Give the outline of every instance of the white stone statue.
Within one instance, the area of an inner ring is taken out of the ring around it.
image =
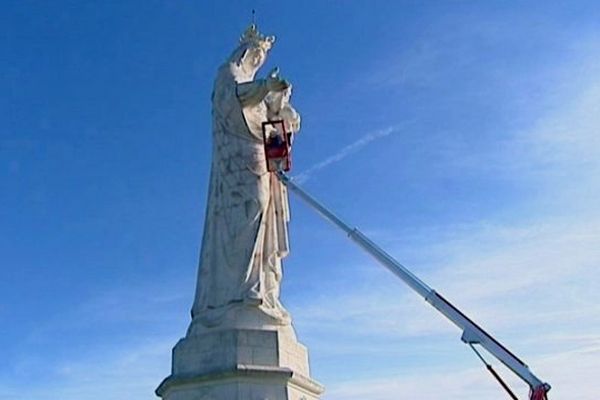
[[[192,311],[193,325],[200,324],[205,327],[216,327],[246,309],[273,325],[286,325],[291,318],[279,301],[280,284],[282,275],[281,261],[289,252],[287,224],[289,220],[288,199],[286,189],[273,174],[267,172],[262,132],[262,122],[272,119],[283,119],[287,130],[294,133],[300,128],[300,117],[290,104],[291,84],[279,77],[277,68],[264,79],[254,78],[275,40],[273,36],[265,37],[258,32],[255,25],[251,25],[242,36],[239,45],[218,71],[212,96],[213,112],[213,150],[210,183],[196,293]]]
[[[289,400],[318,400],[325,389],[310,377],[307,349],[297,339],[288,313],[278,300],[282,275],[282,260],[289,252],[287,224],[289,220],[287,190],[273,174],[267,171],[265,148],[277,142],[282,133],[281,124],[273,124],[265,147],[261,124],[268,120],[283,120],[286,132],[296,133],[300,127],[300,117],[290,103],[291,85],[274,70],[264,79],[254,79],[264,60],[275,39],[263,36],[251,25],[242,36],[238,47],[219,69],[213,92],[213,157],[197,287],[192,313],[192,321],[185,337],[178,341],[172,352],[171,374],[161,382],[155,393],[164,400],[248,400],[252,399]]]

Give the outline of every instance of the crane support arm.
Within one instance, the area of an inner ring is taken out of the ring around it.
[[[457,308],[438,293],[423,282],[409,270],[373,242],[356,228],[351,227],[306,192],[294,182],[282,171],[277,171],[276,173],[280,181],[326,219],[344,231],[350,239],[361,247],[423,298],[432,306],[463,331],[461,340],[468,344],[478,344],[512,371],[530,386],[532,399],[542,393],[543,397],[538,397],[541,399],[545,398],[545,393],[550,390],[550,385],[542,381],[531,372],[527,365]]]

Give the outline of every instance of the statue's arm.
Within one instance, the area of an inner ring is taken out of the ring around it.
[[[242,83],[237,85],[237,95],[239,99],[242,106],[245,107],[252,106],[257,104],[264,100],[265,96],[269,93],[269,89],[266,80],[262,79],[259,79],[252,82]]]
[[[270,92],[281,92],[290,87],[290,83],[286,80],[278,76],[278,68],[274,68],[266,79],[258,79],[252,82],[238,84],[237,89],[237,95],[243,107],[252,106],[257,104],[264,100],[266,95]]]

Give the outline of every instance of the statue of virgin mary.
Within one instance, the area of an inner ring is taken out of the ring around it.
[[[281,261],[289,252],[287,224],[290,219],[286,189],[275,176],[267,171],[261,124],[278,111],[270,99],[290,98],[291,84],[278,76],[278,70],[274,70],[264,80],[255,77],[275,40],[273,36],[266,37],[259,33],[255,25],[251,25],[240,38],[240,44],[218,71],[212,97],[213,138],[212,163],[196,293],[192,310],[193,324],[201,323],[205,327],[218,326],[231,311],[247,309],[257,311],[271,323],[281,325],[289,323],[289,315],[279,301],[280,284],[282,276]],[[286,102],[285,125],[293,131],[299,130],[299,115]]]

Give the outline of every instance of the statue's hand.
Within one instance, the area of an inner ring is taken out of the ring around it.
[[[280,92],[286,90],[291,85],[288,81],[284,79],[279,76],[279,69],[276,67],[270,72],[266,80],[267,89],[272,92]]]

